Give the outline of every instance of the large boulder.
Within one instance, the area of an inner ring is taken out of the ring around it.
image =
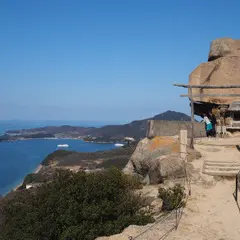
[[[240,40],[235,40],[227,38],[225,39],[218,39],[213,41],[211,45],[209,56],[209,61],[201,64],[190,74],[189,79],[189,84],[192,85],[236,85],[240,84]],[[235,101],[240,101],[240,97],[232,97],[210,96],[193,96],[193,102],[203,102],[217,104],[229,104]],[[193,95],[208,94],[240,94],[240,89],[233,88],[231,89],[198,89],[194,88],[193,91]]]
[[[189,171],[194,167],[189,163],[184,164],[180,157],[180,145],[179,141],[177,137],[156,137],[152,139],[146,138],[140,141],[130,160],[123,171],[127,174],[136,174],[140,175],[145,179],[147,183],[154,184],[162,183],[165,179],[180,178],[185,176],[185,166]]]
[[[220,39],[213,40],[211,44],[210,49],[208,60],[209,61],[211,61],[221,57],[232,56],[236,56],[240,57],[240,40],[234,40],[231,38],[218,38]]]

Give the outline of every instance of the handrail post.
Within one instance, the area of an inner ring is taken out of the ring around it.
[[[235,197],[236,203],[238,200],[238,191],[239,187],[238,184],[239,186],[239,181],[240,171],[239,171],[236,176],[236,186],[235,193]]]
[[[238,200],[238,173],[236,176],[236,182],[235,195],[235,199],[237,203]]]
[[[190,93],[191,107],[191,118],[192,128],[191,135],[190,148],[194,149],[194,120],[195,122],[194,115],[194,107],[193,98],[192,91],[192,87],[189,88]]]

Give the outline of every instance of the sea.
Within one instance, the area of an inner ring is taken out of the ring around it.
[[[58,144],[67,144],[70,146],[66,149],[75,151],[86,152],[92,152],[105,150],[109,150],[115,148],[114,144],[107,144],[87,143],[81,140],[71,139],[31,139],[29,140],[22,140],[7,142],[0,142],[0,195],[4,196],[7,193],[13,189],[22,182],[25,176],[30,173],[34,172],[47,155],[56,150],[60,148],[57,147]],[[13,120],[11,121],[0,121],[0,135],[5,133],[7,130],[11,130],[24,129],[48,126],[59,126],[63,125],[80,126],[91,127],[89,126],[100,127],[111,123],[104,122],[62,121],[25,121]]]

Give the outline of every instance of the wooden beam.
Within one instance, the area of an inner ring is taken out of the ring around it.
[[[191,106],[191,117],[192,131],[190,144],[190,148],[194,149],[194,121],[195,123],[194,114],[194,106],[192,94],[192,89],[191,87],[189,88],[190,92]]]
[[[220,85],[222,86],[218,85],[196,85],[180,84],[172,84],[177,87],[190,88],[194,88],[209,89],[221,89],[236,88],[240,88],[240,85]]]
[[[191,96],[193,97],[201,97],[199,98],[204,97],[240,97],[240,94],[197,94],[195,95],[195,94]],[[190,95],[186,94],[181,94],[180,97],[190,97]]]

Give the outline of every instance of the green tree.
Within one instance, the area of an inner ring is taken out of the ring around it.
[[[134,189],[139,186],[136,179],[126,176],[120,170],[113,168],[105,171],[88,174],[83,172],[75,173],[61,170],[57,172],[57,176],[54,181],[50,182],[30,191],[22,191],[12,198],[3,200],[0,206],[0,213],[4,220],[2,226],[0,222],[1,240],[7,240],[12,239],[16,240],[31,239],[35,240],[74,239],[89,240],[94,239],[98,236],[110,235],[118,233],[131,224],[143,225],[153,221],[152,217],[147,212],[139,211],[144,207],[144,202],[142,198],[134,193]]]

